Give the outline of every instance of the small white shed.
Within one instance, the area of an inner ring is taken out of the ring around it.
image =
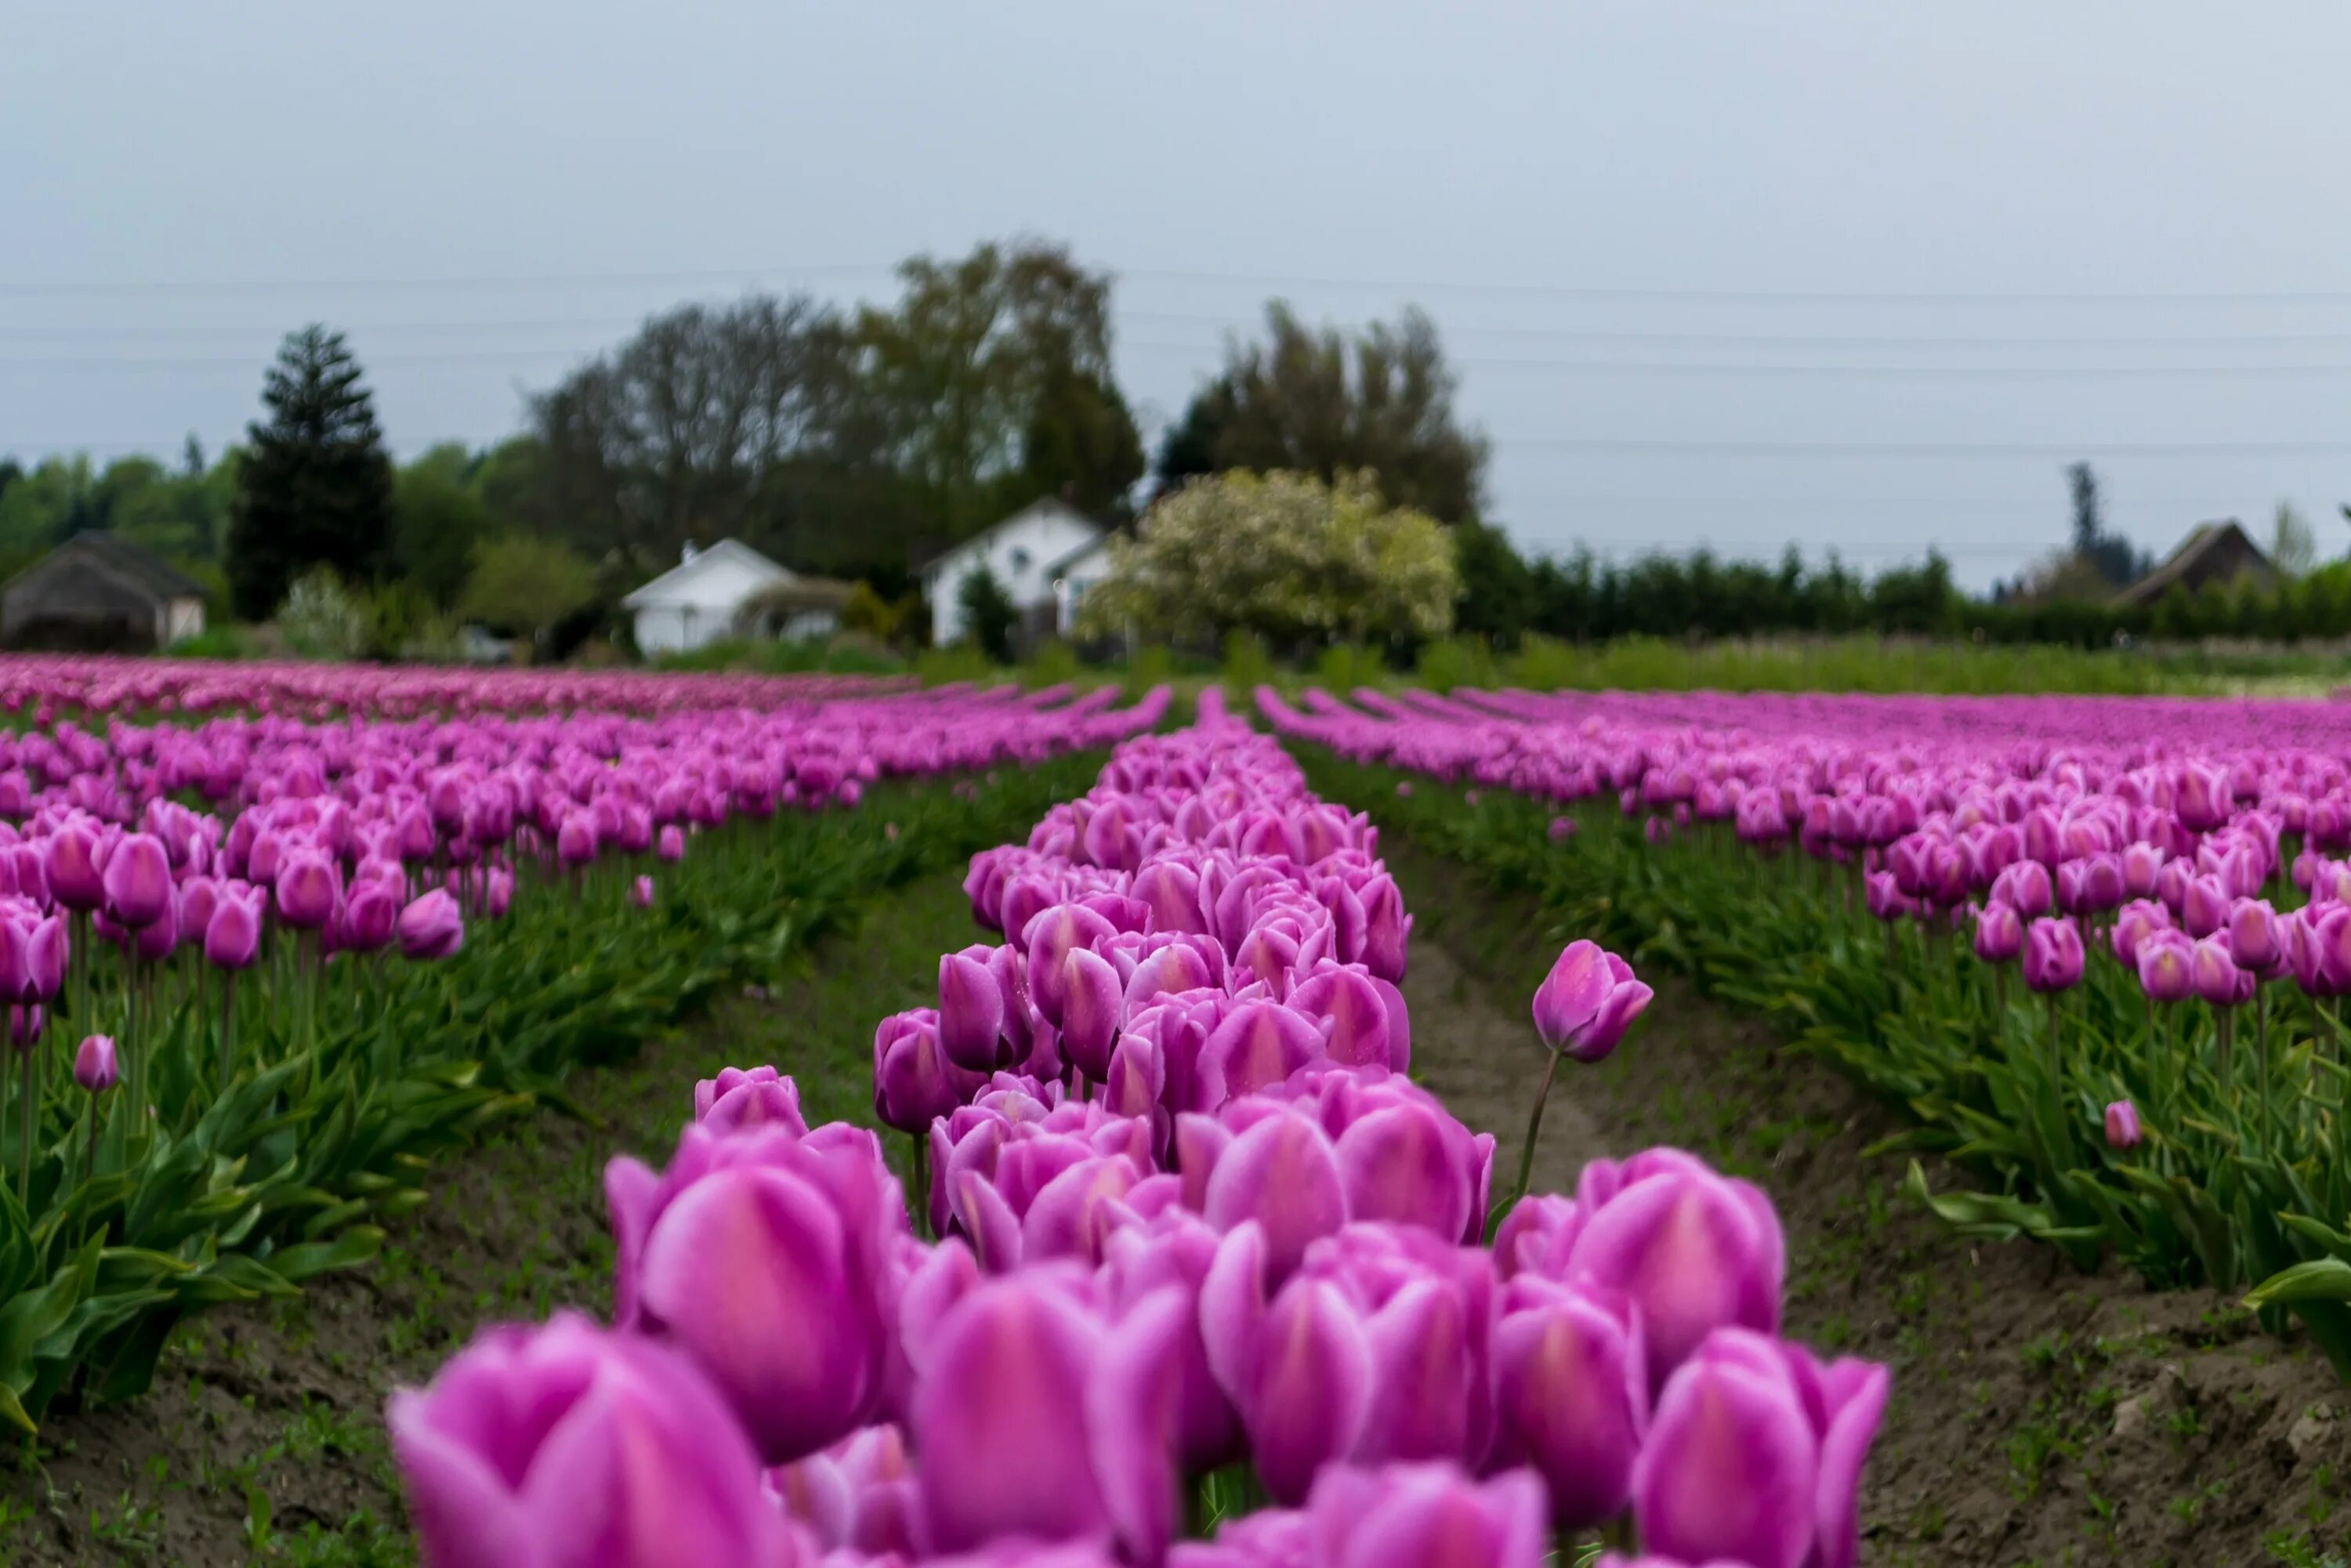
[[[1025,619],[1043,605],[1056,606],[1055,630],[1066,630],[1068,620],[1061,612],[1066,591],[1065,565],[1099,556],[1092,554],[1106,537],[1102,527],[1061,500],[1047,497],[1037,502],[929,561],[919,573],[931,612],[935,643],[946,646],[966,634],[960,595],[967,578],[984,568],[993,574]]]
[[[622,606],[632,612],[638,650],[646,656],[691,651],[739,632],[741,613],[748,601],[764,591],[799,580],[793,572],[732,538],[701,550],[688,544],[680,564],[622,598]],[[835,629],[837,618],[828,613],[799,616],[783,632],[791,636],[822,635]]]

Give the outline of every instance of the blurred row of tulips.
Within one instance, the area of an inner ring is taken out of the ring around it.
[[[29,1431],[59,1396],[100,1402],[143,1390],[173,1324],[192,1309],[291,1292],[307,1277],[371,1257],[384,1221],[415,1207],[429,1156],[545,1098],[559,1100],[567,1070],[632,1048],[732,976],[758,972],[895,875],[967,854],[974,825],[1031,816],[1061,774],[1038,763],[1156,724],[1166,696],[1118,711],[1100,700],[962,692],[688,710],[647,698],[653,717],[606,712],[363,719],[378,675],[349,671],[350,716],[317,724],[279,714],[204,718],[123,710],[95,729],[68,722],[0,737],[0,997],[15,1056],[0,1082],[0,1415]],[[845,810],[882,780],[995,769],[1006,782],[975,800],[911,800],[904,822]],[[119,688],[144,666],[83,660]]]
[[[1946,1155],[1988,1177],[1988,1191],[1932,1194],[1914,1164],[1907,1188],[1971,1236],[2043,1238],[2087,1263],[2110,1247],[2153,1282],[2242,1289],[2275,1329],[2290,1310],[2351,1377],[2351,1119],[2340,1003],[2351,980],[2351,717],[2335,705],[2052,698],[1413,695],[1311,694],[1296,707],[1268,692],[1259,704],[1277,729],[1363,765],[1330,774],[1347,788],[1386,793],[1416,837],[1542,896],[1562,915],[1758,1009],[1917,1118],[1907,1146]]]
[[[1402,994],[1411,925],[1366,819],[1315,799],[1280,747],[1233,721],[1211,691],[1196,728],[1123,743],[1090,792],[1048,810],[1023,843],[975,856],[966,888],[987,941],[941,957],[937,1004],[884,1019],[874,1037],[875,1121],[905,1139],[903,1186],[875,1130],[806,1124],[793,1079],[768,1065],[705,1081],[665,1170],[620,1157],[606,1172],[616,1255],[614,1324],[572,1317],[492,1330],[390,1411],[426,1562],[437,1568],[773,1568],[935,1563],[1212,1568],[1538,1568],[1557,1552],[1647,1551],[1647,1565],[1851,1568],[1861,1472],[1888,1391],[1883,1367],[1821,1359],[1778,1337],[1786,1242],[1768,1197],[1672,1149],[1587,1166],[1573,1196],[1494,1193],[1493,1146],[1409,1078],[1412,1021]],[[1527,1076],[1614,1050],[1649,998],[1624,961],[1584,941],[1565,951],[1533,1003]]]

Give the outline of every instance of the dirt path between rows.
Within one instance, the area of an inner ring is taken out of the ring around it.
[[[1969,1244],[1896,1193],[1905,1161],[1863,1152],[1902,1124],[1826,1068],[1672,978],[1650,976],[1659,992],[1646,1020],[1614,1058],[1593,1069],[1562,1065],[1539,1142],[1535,1187],[1569,1191],[1584,1159],[1670,1143],[1695,1151],[1769,1190],[1790,1233],[1787,1333],[1825,1351],[1887,1362],[1896,1389],[1865,1489],[1863,1563],[1939,1568],[2109,1563],[2146,1568],[2342,1564],[2350,1515],[2337,1515],[2351,1465],[2351,1398],[2309,1348],[2263,1334],[2252,1316],[2211,1292],[2155,1293],[2115,1270],[2085,1277],[2043,1247]],[[1390,836],[1382,846],[1416,921],[1405,990],[1414,1023],[1414,1071],[1468,1123],[1498,1135],[1497,1180],[1514,1172],[1542,1061],[1526,1008],[1551,958],[1576,934],[1554,930],[1532,903],[1489,897],[1458,864],[1422,855]]]

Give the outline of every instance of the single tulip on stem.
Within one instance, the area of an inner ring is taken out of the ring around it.
[[[1561,1056],[1568,1055],[1582,1062],[1597,1062],[1612,1053],[1630,1025],[1646,1007],[1655,992],[1637,979],[1625,961],[1585,939],[1565,947],[1535,996],[1531,1009],[1536,1028],[1548,1049],[1546,1070],[1531,1111],[1513,1199],[1526,1196],[1544,1107]]]

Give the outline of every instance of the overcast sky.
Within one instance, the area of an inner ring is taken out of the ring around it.
[[[1970,586],[2012,571],[2064,533],[2064,462],[2095,460],[2116,525],[2158,551],[2199,518],[2301,505],[2330,555],[2351,539],[2351,213],[2343,177],[2351,141],[2351,9],[2334,0],[2227,8],[2184,1],[1774,4],[1165,3],[715,3],[87,4],[14,6],[0,37],[0,453],[176,451],[189,431],[217,448],[256,412],[262,365],[286,328],[317,318],[349,329],[402,455],[447,438],[486,444],[517,426],[524,396],[662,307],[759,287],[882,297],[896,258],[1022,233],[1056,236],[1118,276],[1119,371],[1150,436],[1273,293],[1334,321],[1426,306],[1461,366],[1465,411],[1492,437],[1491,512],[1529,549],[1826,549],[1875,567],[1939,545]]]

